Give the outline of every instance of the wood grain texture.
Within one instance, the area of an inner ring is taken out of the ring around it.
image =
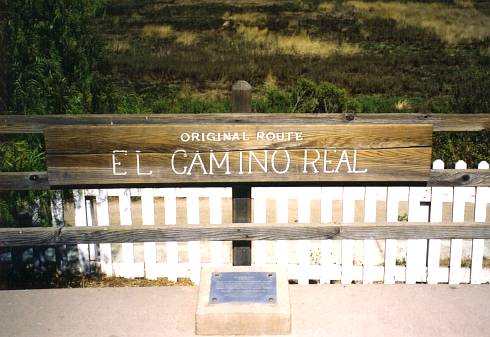
[[[490,186],[490,170],[450,170],[432,170],[427,185],[430,186],[469,186],[481,187]],[[30,190],[34,189],[41,190],[46,190],[51,188],[47,180],[47,172],[0,172],[0,190]],[[279,181],[274,183],[274,186],[285,186],[293,184],[293,182],[283,182]],[[143,186],[146,184],[134,184],[123,182],[116,185],[121,187],[133,185],[138,186]],[[41,178],[34,183],[28,178],[34,174]],[[379,182],[380,186],[390,185],[395,182]],[[471,179],[461,178],[468,173]],[[213,186],[213,183],[206,183],[202,186]],[[325,182],[319,182],[318,185],[325,185]],[[365,185],[361,182],[358,182],[358,185]],[[96,182],[89,184],[96,186]],[[447,173],[444,171],[450,171]]]
[[[102,184],[131,183],[179,183],[236,182],[317,181],[427,181],[429,174],[432,139],[432,126],[428,124],[347,125],[343,126],[298,124],[278,125],[232,124],[180,125],[168,126],[69,126],[48,128],[45,133],[49,180],[52,185]]]
[[[376,240],[389,239],[397,239],[401,240],[410,239],[490,239],[490,223],[470,223],[442,223],[438,224],[418,223],[391,223],[379,225],[367,224],[335,224],[329,225],[321,224],[256,224],[198,225],[174,226],[165,225],[153,226],[68,227],[60,228],[45,228],[41,227],[27,228],[0,228],[0,247],[72,244],[107,243],[150,242],[166,242],[248,240],[324,240],[328,239],[341,240],[349,239],[356,240],[372,239]]]
[[[44,129],[50,126],[77,125],[98,125],[169,124],[182,124],[199,122],[200,124],[229,123],[243,124],[241,123],[264,124],[270,123],[279,124],[292,124],[296,123],[309,124],[324,124],[341,125],[364,124],[390,124],[397,123],[432,124],[434,132],[449,131],[482,131],[490,128],[490,114],[428,114],[406,113],[362,114],[355,115],[353,120],[347,120],[343,114],[296,114],[283,113],[279,114],[168,114],[134,115],[107,114],[93,115],[0,115],[0,133],[43,133]]]
[[[0,172],[0,190],[46,190],[50,188],[48,180],[47,172]]]
[[[183,125],[179,124],[170,126],[143,125],[125,126],[76,126],[54,127],[45,130],[45,140],[48,155],[53,154],[99,154],[110,153],[114,150],[120,150],[165,153],[172,153],[177,149],[206,152],[212,150],[216,152],[238,150],[326,148],[365,149],[377,149],[432,146],[432,128],[430,124],[343,125],[336,126],[326,125],[293,124],[285,125],[267,124],[263,125],[249,124],[244,125],[230,124],[215,124],[207,125],[191,124]],[[238,140],[211,140],[226,136],[236,135]],[[187,140],[194,133],[199,140]],[[295,137],[301,137],[300,141]]]
[[[486,169],[467,169],[463,170],[453,169],[447,169],[443,170],[431,170],[431,178],[428,185],[431,186],[490,186],[490,170]]]
[[[75,185],[133,184],[154,184],[191,183],[198,184],[221,183],[310,182],[395,181],[428,181],[430,172],[431,148],[421,147],[417,148],[363,150],[357,151],[357,168],[369,170],[365,173],[348,173],[346,165],[341,165],[338,173],[323,173],[323,158],[316,163],[317,173],[313,173],[312,165],[307,166],[307,174],[303,173],[304,167],[304,150],[292,150],[288,152],[290,160],[287,174],[278,174],[272,170],[271,153],[268,154],[267,174],[254,159],[250,162],[248,153],[243,155],[243,174],[239,173],[240,156],[238,152],[229,152],[230,174],[224,168],[218,169],[214,164],[213,175],[210,175],[210,160],[206,153],[200,153],[207,173],[199,166],[194,165],[190,175],[186,174],[177,175],[172,171],[171,162],[172,154],[140,154],[141,172],[152,172],[152,175],[137,175],[136,164],[136,156],[131,155],[115,157],[121,164],[116,170],[127,175],[113,175],[112,160],[112,154],[68,155],[48,155],[48,169],[49,181],[52,186]],[[189,172],[193,159],[193,154],[187,156],[179,155],[174,158],[174,167],[178,173]],[[287,169],[286,155],[279,151],[274,161],[274,166],[278,172]],[[316,160],[316,152],[308,152],[308,160]],[[338,157],[327,169],[332,171],[338,163]],[[264,164],[264,153],[256,153],[257,158]]]

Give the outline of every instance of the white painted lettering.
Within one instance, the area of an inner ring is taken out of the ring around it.
[[[253,151],[248,151],[249,153],[249,168],[248,173],[250,174],[254,173],[252,171],[252,159],[255,159],[255,161],[266,174],[268,171],[268,164],[267,166],[268,161],[267,156],[268,158],[268,150],[263,150],[264,154],[264,160],[263,165],[260,161],[255,154],[255,152]]]
[[[137,171],[137,174],[138,176],[143,175],[152,175],[152,170],[151,170],[148,172],[141,172],[140,167],[140,155],[141,151],[137,150],[135,151],[136,153]]]
[[[116,153],[123,153],[126,157],[127,155],[127,150],[113,150],[112,159],[112,160],[113,175],[126,175],[127,173],[127,171],[121,172],[117,172],[116,167],[117,166],[121,166],[121,162],[117,161],[116,160]]]
[[[326,148],[324,151],[323,169],[323,173],[333,173],[336,171],[334,170],[328,170],[328,165],[332,163],[332,161],[330,160],[328,160],[328,151]],[[337,150],[335,149],[333,149],[333,152],[337,152]]]
[[[182,153],[184,158],[187,158],[187,154],[185,150],[176,150],[173,154],[171,160],[171,167],[173,172],[178,175],[182,175],[186,173],[187,169],[187,166],[183,166],[183,167],[182,171],[177,171],[175,167],[175,158],[178,153]]]
[[[196,152],[186,174],[188,175],[192,175],[192,171],[197,162],[201,167],[203,174],[206,175],[208,174],[199,152]]]
[[[348,173],[352,173],[351,167],[349,162],[347,150],[342,150],[342,153],[334,173],[338,173],[341,166],[343,164],[347,165],[347,171]]]
[[[357,170],[357,150],[354,150],[353,165],[353,173],[367,173],[367,169],[365,169]]]
[[[181,141],[184,142],[188,142],[190,139],[190,135],[187,133],[182,133],[180,136]]]
[[[271,159],[271,163],[272,169],[275,173],[280,174],[284,174],[289,171],[290,161],[291,161],[289,153],[287,150],[275,150],[272,154]],[[285,168],[281,171],[277,170],[276,165],[275,158],[277,154],[280,151],[282,151],[285,155],[286,158],[285,163]]]
[[[215,152],[210,152],[209,172],[210,176],[214,174],[213,169],[213,163],[217,164],[216,165],[216,168],[221,168],[224,164],[226,168],[225,174],[229,175],[230,173],[231,175],[230,168],[229,157],[229,153],[225,152],[221,161],[222,162],[218,162],[218,161],[214,153]]]
[[[307,165],[311,165],[313,169],[313,173],[315,173],[315,174],[319,172],[317,168],[316,167],[315,163],[319,160],[321,156],[319,151],[317,150],[312,150],[316,152],[316,158],[312,161],[308,161],[308,154],[309,150],[305,148],[304,153],[304,160],[303,173],[308,173]]]

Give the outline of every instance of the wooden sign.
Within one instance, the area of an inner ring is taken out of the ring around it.
[[[195,183],[199,184],[245,182],[302,182],[393,181],[425,181],[429,178],[431,161],[432,126],[428,124],[362,124],[342,125],[308,124],[200,124],[196,120],[196,124],[109,126],[70,126],[50,127],[45,130],[49,183],[54,186],[73,185],[136,184],[178,184]]]

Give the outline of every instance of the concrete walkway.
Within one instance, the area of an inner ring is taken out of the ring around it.
[[[318,285],[302,286],[292,285],[290,289],[292,308],[292,336],[366,337],[401,336],[490,337],[490,285],[473,286],[423,285]],[[0,337],[123,337],[194,336],[194,314],[197,297],[197,287],[163,287],[159,288],[118,288],[0,291]]]

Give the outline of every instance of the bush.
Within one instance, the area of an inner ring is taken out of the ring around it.
[[[291,91],[292,101],[292,112],[330,113],[343,113],[352,111],[356,112],[360,112],[360,105],[352,99],[350,97],[345,89],[337,87],[337,86],[329,82],[323,81],[318,84],[308,79],[300,79],[293,87]]]
[[[434,134],[433,141],[433,160],[440,159],[444,161],[446,168],[454,168],[455,163],[459,160],[462,160],[466,162],[469,168],[477,168],[478,163],[482,161],[488,161],[488,144],[490,144],[490,131],[486,130],[481,132],[439,132]]]
[[[64,113],[101,112],[111,110],[110,83],[100,70],[103,69],[102,46],[93,26],[93,19],[98,15],[105,4],[103,0],[55,0],[51,1],[7,1],[6,9],[5,42],[9,72],[7,76],[6,105],[9,110],[20,113],[41,114]]]
[[[339,88],[331,83],[327,82],[321,82],[316,88],[316,96],[318,100],[319,104],[317,111],[319,112],[332,113],[338,113],[343,112],[347,109],[348,95],[346,90]],[[349,108],[351,108],[353,103],[351,101],[349,104]]]
[[[317,88],[316,83],[310,80],[304,78],[297,81],[297,83],[293,86],[292,91],[292,102],[293,100],[292,112],[305,113],[316,112],[319,105],[318,99],[316,96],[317,92]]]
[[[33,226],[50,225],[50,191],[24,191],[20,192],[12,191],[2,191],[0,194],[0,227],[23,226]],[[31,171],[38,171],[45,170],[45,164],[43,142],[40,137],[32,137],[22,138],[18,137],[0,138],[0,172]]]
[[[252,100],[252,105],[253,111],[261,113],[281,113],[290,112],[292,109],[291,102],[292,104],[291,93],[286,90],[273,86],[271,87],[267,87],[264,95]]]

